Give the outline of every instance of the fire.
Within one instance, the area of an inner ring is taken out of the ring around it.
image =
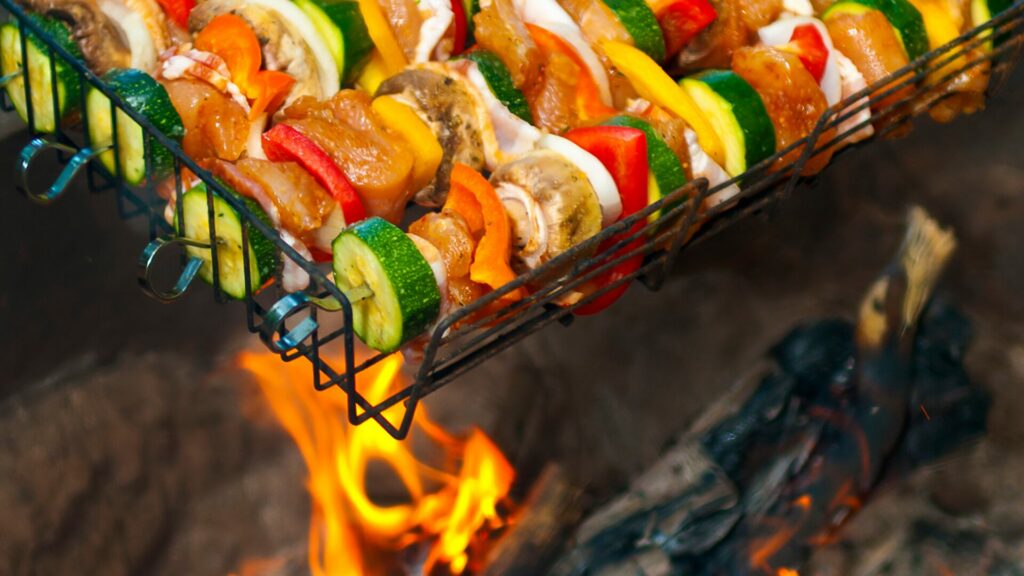
[[[776,576],[799,576],[799,572],[795,570],[787,568],[780,568],[777,572]]]
[[[308,556],[313,576],[358,576],[387,573],[388,558],[394,563],[395,552],[417,545],[429,546],[422,572],[428,575],[442,569],[457,575],[472,567],[473,550],[481,536],[504,525],[500,506],[506,499],[514,478],[514,470],[494,443],[481,431],[473,428],[465,439],[454,436],[429,419],[422,405],[416,412],[413,429],[443,454],[441,468],[427,464],[412,452],[412,439],[398,442],[372,421],[358,427],[348,424],[346,396],[337,387],[318,393],[308,383],[310,366],[298,362],[284,363],[274,354],[243,352],[239,358],[240,366],[253,374],[274,416],[295,442],[307,466],[307,485],[312,502]],[[377,403],[406,384],[401,357],[395,354],[358,375],[358,389],[372,403]],[[366,471],[374,460],[388,465],[408,492],[408,502],[389,505],[375,503],[366,488]],[[384,415],[393,421],[403,407],[399,405]]]

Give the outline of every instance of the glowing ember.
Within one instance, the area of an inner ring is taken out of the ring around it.
[[[787,568],[779,568],[776,576],[799,576],[799,572],[795,570]]]
[[[414,545],[430,546],[422,573],[437,573],[441,568],[458,575],[473,567],[472,557],[479,537],[503,525],[499,504],[506,500],[515,472],[493,442],[481,430],[473,429],[465,440],[455,437],[430,420],[422,406],[417,409],[413,431],[421,433],[442,451],[450,469],[436,469],[414,456],[411,441],[396,441],[372,421],[358,427],[348,424],[346,397],[337,387],[319,393],[308,385],[309,367],[298,362],[284,363],[275,354],[243,352],[239,358],[240,365],[255,376],[264,397],[279,423],[287,430],[301,452],[309,473],[308,487],[313,502],[308,555],[313,576],[358,576],[388,573],[388,564],[395,564],[395,552]],[[371,403],[377,403],[408,383],[401,372],[402,359],[395,354],[358,375],[358,388]],[[366,491],[366,468],[375,460],[390,466],[409,494],[409,502],[385,506],[374,502]],[[400,405],[383,414],[394,422],[402,409]]]

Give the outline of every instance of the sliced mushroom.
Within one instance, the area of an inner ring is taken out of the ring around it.
[[[101,75],[113,68],[128,68],[131,62],[131,53],[125,40],[118,29],[101,10],[99,4],[94,0],[20,0],[21,4],[31,11],[40,13],[66,22],[88,65],[96,74]]]
[[[448,75],[442,65],[427,63],[410,68],[384,81],[377,91],[377,95],[393,95],[412,106],[420,117],[431,127],[443,150],[443,158],[433,181],[415,195],[415,202],[430,207],[438,207],[444,204],[449,186],[452,167],[456,161],[478,170],[484,169],[485,157],[475,101],[458,79]]]
[[[502,197],[514,225],[517,245],[516,260],[527,268],[535,268],[601,232],[602,210],[596,194],[587,177],[579,168],[559,153],[549,150],[536,150],[500,167],[490,178]],[[517,191],[527,191],[532,198],[523,198]],[[538,219],[534,211],[539,209],[542,218]]]

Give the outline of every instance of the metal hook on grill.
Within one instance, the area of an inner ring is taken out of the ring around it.
[[[29,198],[40,204],[49,204],[61,196],[68,189],[76,174],[94,158],[112,148],[108,146],[98,148],[86,147],[79,150],[71,146],[58,142],[51,141],[41,137],[33,140],[20,151],[18,167],[20,188]],[[56,150],[73,155],[51,185],[42,193],[32,191],[28,181],[28,174],[30,166],[42,153],[49,150]]]
[[[160,290],[154,286],[150,277],[152,267],[158,253],[167,246],[174,244],[204,248],[210,248],[210,244],[199,242],[175,235],[167,235],[156,238],[147,245],[140,256],[139,263],[138,281],[143,291],[152,297],[163,302],[171,302],[184,294],[197,275],[204,262],[202,258],[195,256],[190,256],[173,287],[167,291]]]
[[[334,297],[317,298],[304,292],[295,292],[287,295],[279,300],[268,310],[260,327],[260,339],[272,350],[279,353],[287,352],[297,347],[318,327],[318,323],[311,317],[307,317],[291,330],[284,330],[284,322],[300,310],[312,305],[329,312],[336,312],[342,309],[342,303]],[[347,292],[346,294],[351,304],[374,296],[372,291],[368,286],[364,285]],[[274,336],[281,332],[279,339]]]

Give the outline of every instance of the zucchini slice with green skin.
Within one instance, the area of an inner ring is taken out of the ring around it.
[[[0,73],[6,75],[23,71],[26,59],[33,116],[33,128],[40,133],[54,133],[58,125],[70,112],[78,107],[80,98],[80,86],[75,70],[57,54],[53,54],[56,76],[57,100],[56,107],[53,98],[54,79],[51,68],[51,59],[49,47],[31,32],[26,39],[26,55],[22,55],[21,40],[21,30],[15,22],[9,22],[0,27]],[[66,24],[57,20],[31,13],[30,18],[38,25],[60,46],[76,57],[83,57]],[[8,96],[22,120],[28,122],[27,102],[25,92],[25,75],[23,73],[9,81],[5,87]]]
[[[133,109],[144,116],[156,128],[169,137],[180,142],[185,132],[181,119],[162,85],[145,73],[134,69],[113,69],[103,76],[103,80]],[[146,178],[146,136],[141,126],[132,120],[124,111],[117,109],[117,152],[119,159],[120,176],[131,185],[141,184]],[[113,127],[111,101],[96,88],[91,88],[86,100],[89,136],[92,147],[98,148],[113,144]],[[154,140],[150,141],[151,148],[151,176],[158,177],[168,173],[173,169],[173,157],[171,152]],[[119,173],[112,149],[100,154],[99,158],[105,167],[113,174]]]
[[[342,87],[351,84],[359,74],[375,48],[356,0],[294,0],[294,2],[310,19],[329,49],[337,66]]]
[[[643,120],[632,116],[620,115],[607,120],[602,124],[612,126],[621,126],[635,128],[644,132],[646,137],[649,172],[648,197],[648,205],[655,203],[665,196],[682,187],[688,182],[685,171],[677,156],[651,125]],[[662,213],[675,207],[676,204],[665,206],[650,215],[649,219],[653,221],[660,217]]]
[[[351,295],[354,331],[366,345],[381,352],[392,352],[427,329],[440,313],[441,297],[433,271],[414,243],[401,229],[377,216],[360,222],[346,229],[337,237],[332,245],[334,280],[343,293]]]
[[[711,70],[681,80],[680,84],[699,106],[723,142],[726,158],[725,170],[732,176],[737,176],[776,152],[775,129],[760,96],[749,83],[730,70]]]
[[[929,43],[923,18],[919,11],[907,0],[841,0],[828,8],[822,15],[821,20],[825,22],[832,14],[843,13],[860,13],[873,9],[881,11],[893,27],[911,62],[929,51]]]
[[[1013,4],[1013,0],[972,0],[970,5],[972,22],[974,27],[982,25],[1011,7]],[[996,37],[994,41],[990,38],[985,42],[985,46],[990,50],[995,46],[1004,42],[1009,38],[1009,34],[1003,34]],[[986,37],[990,37],[992,33],[990,29],[981,34]]]
[[[212,197],[215,220],[218,277],[221,290],[229,296],[240,300],[246,297],[244,256],[243,251],[243,217],[226,201],[214,192]],[[202,243],[211,243],[207,185],[200,183],[183,194],[181,212],[184,221],[181,226],[175,226],[183,237]],[[271,241],[254,228],[250,226],[248,236],[250,293],[254,293],[273,276],[279,265],[277,250]],[[198,274],[204,281],[213,284],[213,265],[211,249],[187,246],[186,250],[189,255],[201,258],[204,262]],[[270,219],[254,200],[235,194],[235,198],[243,202],[249,210],[267,225],[272,225]]]
[[[469,47],[475,44],[475,26],[473,18],[481,10],[479,0],[453,0],[462,2],[467,21],[466,47]]]
[[[498,56],[487,50],[477,49],[467,53],[462,57],[476,63],[478,69],[494,95],[508,110],[528,123],[533,124],[532,114],[524,95],[515,85],[509,70]]]
[[[614,12],[634,42],[635,46],[657,62],[664,62],[667,49],[664,39],[664,34],[656,16],[645,0],[604,0],[605,5]]]

